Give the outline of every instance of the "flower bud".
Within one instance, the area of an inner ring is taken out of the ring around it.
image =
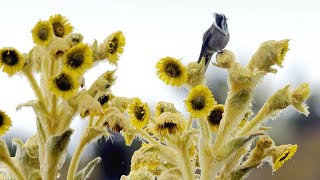
[[[289,40],[288,39],[284,39],[279,41],[271,40],[265,42],[261,44],[261,45],[254,55],[252,57],[248,65],[249,69],[255,71],[253,70],[257,69],[261,71],[276,73],[278,71],[271,66],[276,65],[282,68],[282,63],[284,59],[284,57],[289,48],[288,49],[288,44]]]
[[[187,65],[187,83],[186,81],[187,86],[191,89],[191,88],[196,86],[199,85],[204,85],[206,83],[205,74],[205,69],[204,60],[202,60],[200,64],[196,62],[192,62]]]
[[[227,69],[231,67],[234,64],[235,60],[235,56],[233,52],[228,50],[224,50],[226,51],[223,51],[219,53],[217,53],[216,58],[217,63],[214,63],[215,66],[223,68],[227,68]]]

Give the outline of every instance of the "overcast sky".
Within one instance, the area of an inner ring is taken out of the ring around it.
[[[124,53],[120,60],[117,75],[117,83],[113,89],[115,94],[130,97],[140,96],[143,100],[153,103],[160,100],[177,101],[179,108],[183,108],[182,100],[186,95],[186,90],[168,87],[155,76],[155,64],[161,58],[167,56],[181,58],[184,64],[197,60],[201,46],[203,33],[213,22],[212,12],[218,12],[223,13],[227,16],[230,34],[230,40],[227,48],[235,53],[239,61],[244,64],[256,50],[261,42],[272,39],[278,40],[290,38],[290,50],[287,54],[283,69],[276,75],[271,75],[266,79],[278,87],[282,87],[287,84],[296,85],[309,80],[313,89],[318,85],[317,81],[320,77],[319,64],[320,39],[319,35],[320,29],[320,20],[319,1],[315,0],[294,1],[290,0],[270,0],[266,1],[248,0],[235,1],[227,0],[192,0],[163,0],[159,1],[145,0],[94,0],[58,1],[30,0],[26,1],[8,0],[1,0],[0,13],[0,47],[15,47],[21,52],[28,52],[33,45],[30,31],[40,19],[47,20],[49,16],[58,13],[66,16],[74,27],[74,31],[84,34],[84,42],[91,43],[96,39],[101,42],[111,33],[118,30],[122,30],[126,36],[127,42]],[[16,114],[15,107],[19,103],[35,98],[24,77],[18,76],[9,79],[6,74],[0,72],[0,109],[4,110],[11,116],[14,121],[10,134],[14,131],[21,130],[31,133],[35,131],[34,115],[30,109],[24,109]],[[94,78],[107,69],[114,68],[103,62],[100,66],[87,73],[87,84],[90,85]],[[210,67],[208,71],[215,71],[216,67]]]

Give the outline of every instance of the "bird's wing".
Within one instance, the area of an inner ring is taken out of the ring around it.
[[[208,44],[212,35],[212,33],[210,33],[211,29],[211,27],[204,33],[203,37],[203,41],[200,54],[198,61],[199,64],[201,60],[201,57],[202,59],[204,53],[206,50],[208,46]]]

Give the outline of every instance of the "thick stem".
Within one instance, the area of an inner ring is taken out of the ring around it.
[[[205,118],[201,118],[200,120],[199,118],[200,135],[199,144],[199,156],[201,172],[201,180],[210,179],[210,171],[212,171],[211,163],[213,159],[213,155],[211,152],[210,146],[211,142],[211,134],[210,132],[208,123]]]
[[[200,118],[202,119],[199,119],[200,133],[200,137],[201,135],[202,142],[209,144],[211,144],[212,140],[211,133],[209,127],[208,121],[204,118]]]
[[[194,171],[191,164],[190,157],[188,150],[186,146],[184,146],[179,149],[178,152],[178,165],[182,174],[184,180],[194,180]]]
[[[60,133],[65,131],[70,125],[73,119],[76,114],[76,110],[72,110],[72,111],[67,117],[57,124],[58,126],[57,131],[56,129],[56,133]]]
[[[18,166],[17,167],[11,159],[9,159],[3,163],[7,164],[6,165],[6,166],[15,177],[19,180],[23,180],[25,179],[22,172],[21,171]]]
[[[192,127],[193,118],[191,114],[190,113],[189,119],[187,123],[187,125],[185,131],[186,132],[188,132]]]
[[[87,141],[83,138],[81,138],[80,142],[77,147],[72,157],[68,172],[67,179],[68,180],[73,180],[76,173],[76,171],[78,167],[79,162],[83,151],[87,144]]]
[[[238,133],[239,136],[246,135],[250,133],[251,132],[252,132],[257,129],[262,122],[267,116],[268,112],[268,108],[267,106],[263,106],[262,108],[254,118],[241,129]]]
[[[47,164],[47,168],[45,170],[46,172],[42,174],[43,179],[50,180],[56,180],[57,178],[57,174],[58,168],[56,163],[50,162],[46,162]]]
[[[51,100],[51,113],[53,117],[56,117],[57,111],[57,101],[58,99],[56,95],[54,94],[53,93]],[[55,57],[52,56],[49,63],[50,63],[49,71],[49,75],[50,77],[55,76],[55,71],[56,65],[58,61]]]

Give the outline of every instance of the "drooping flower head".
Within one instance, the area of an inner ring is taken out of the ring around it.
[[[156,72],[159,78],[164,82],[169,85],[176,86],[180,86],[186,83],[188,77],[187,76],[187,71],[185,66],[177,59],[170,57],[166,57],[159,60],[156,65]]]
[[[9,116],[7,116],[5,112],[0,110],[0,136],[4,135],[9,129],[10,128],[12,124],[11,120]]]
[[[216,105],[215,104],[209,115],[207,118],[207,120],[209,124],[210,130],[213,132],[217,132],[218,128],[219,128],[220,122],[222,119],[224,111],[224,105],[220,104]]]
[[[5,48],[0,49],[0,69],[2,66],[2,71],[6,73],[10,76],[21,70],[23,67],[25,62],[25,58],[21,55],[19,51],[14,48],[9,47],[5,47]]]
[[[296,145],[280,145],[282,146],[278,146],[273,149],[272,157],[273,159],[273,171],[274,171],[278,170],[281,166],[293,156],[297,150],[298,146]]]
[[[154,131],[158,134],[162,136],[174,135],[180,132],[182,132],[185,126],[185,122],[182,116],[179,114],[174,113],[170,112],[164,112],[157,118],[155,127]]]
[[[83,74],[86,70],[92,66],[93,59],[92,56],[92,51],[89,46],[86,45],[82,43],[79,43],[66,52],[64,58],[64,66],[65,70],[73,72],[80,74]]]
[[[191,89],[191,91],[189,92],[187,100],[185,100],[185,103],[187,111],[190,112],[191,115],[196,118],[207,117],[213,108],[214,104],[216,103],[211,92],[209,88],[203,85],[199,85]]]
[[[48,45],[51,41],[53,37],[53,30],[52,26],[49,21],[39,21],[32,30],[32,36],[34,44],[36,44],[42,46]]]
[[[146,103],[142,103],[140,99],[138,98],[134,98],[132,102],[129,106],[129,110],[128,113],[130,117],[130,121],[132,125],[138,129],[140,129],[142,128],[148,123],[150,114],[148,106]]]
[[[106,54],[106,56],[109,62],[113,64],[117,64],[117,60],[118,61],[121,54],[123,53],[125,44],[126,43],[124,35],[121,31],[117,31],[113,33],[108,37],[106,39],[104,42],[104,50]]]
[[[63,97],[65,99],[67,99],[73,96],[74,96],[78,89],[79,85],[77,77],[76,78],[73,74],[65,72],[63,72],[61,73],[55,77],[49,80],[49,88],[52,92],[55,95]]]
[[[111,99],[115,96],[110,92],[101,92],[97,94],[96,97],[96,98],[101,105],[104,109],[108,108],[111,102]]]
[[[51,16],[50,17],[50,22],[52,26],[55,36],[62,38],[72,32],[73,28],[69,22],[65,17],[60,14],[56,14]]]
[[[107,110],[104,122],[103,121],[103,126],[105,126],[112,130],[114,132],[119,132],[127,129],[128,121],[126,116],[122,113],[116,108],[112,107]]]

